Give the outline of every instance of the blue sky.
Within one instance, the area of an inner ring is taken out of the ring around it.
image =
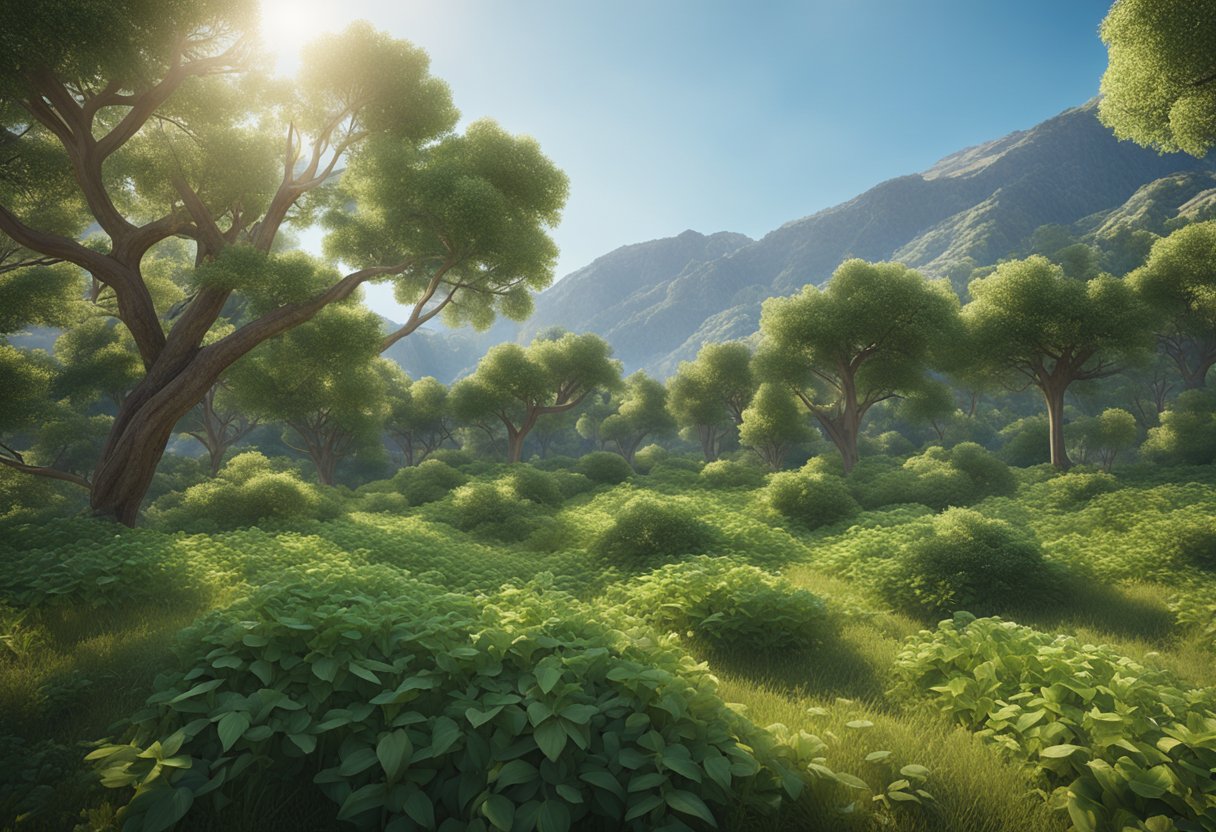
[[[827,0],[732,2],[721,0],[391,0],[262,0],[286,73],[294,64],[287,42],[361,18],[427,49],[434,73],[448,81],[465,120],[490,116],[514,132],[531,134],[571,179],[571,197],[555,238],[561,248],[558,277],[621,245],[697,230],[731,230],[758,237],[786,222],[846,200],[885,179],[925,169],[943,155],[1036,123],[1095,95],[1106,57],[1096,31],[1109,0]],[[367,301],[383,315],[398,317],[390,297],[374,288]]]

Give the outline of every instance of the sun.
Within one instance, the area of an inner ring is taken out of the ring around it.
[[[336,4],[322,0],[260,0],[260,39],[263,46],[274,58],[277,72],[292,75],[299,62],[301,48],[322,34],[340,30],[346,22]]]

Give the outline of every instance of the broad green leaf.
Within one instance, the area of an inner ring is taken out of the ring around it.
[[[243,736],[250,725],[250,717],[248,713],[243,711],[234,711],[226,714],[220,719],[217,725],[217,731],[223,751],[228,751],[239,738]]]
[[[716,828],[718,823],[702,799],[690,791],[674,789],[667,793],[665,798],[668,805],[676,811],[697,817]]]
[[[189,788],[179,787],[178,788],[158,790],[162,792],[150,806],[144,816],[142,827],[143,832],[163,832],[171,827],[184,817],[191,807],[194,799],[193,793]]]
[[[381,736],[376,748],[376,755],[390,783],[395,782],[406,768],[412,753],[412,745],[406,731],[402,729],[398,729]]]

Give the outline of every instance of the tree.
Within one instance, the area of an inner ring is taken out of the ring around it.
[[[246,437],[260,425],[258,419],[250,416],[234,404],[227,383],[221,380],[205,393],[203,398],[188,417],[186,434],[198,441],[207,450],[210,476],[217,477],[229,450]]]
[[[639,370],[625,379],[625,389],[619,400],[618,412],[605,418],[599,429],[599,436],[605,441],[614,443],[622,456],[632,466],[635,454],[647,438],[666,435],[676,432],[676,421],[667,408],[668,391],[663,385]]]
[[[7,272],[74,266],[111,297],[115,313],[137,349],[143,376],[122,402],[88,485],[92,512],[132,525],[174,427],[241,357],[375,280],[389,280],[413,312],[389,340],[400,339],[437,315],[483,327],[498,313],[519,317],[530,311],[529,291],[549,283],[557,251],[545,231],[557,221],[568,183],[530,139],[516,138],[484,120],[455,135],[457,116],[446,85],[429,75],[425,52],[359,24],[310,46],[294,83],[269,79],[256,49],[256,4],[218,0],[157,6],[118,0],[33,14],[13,3],[0,12],[5,41],[0,83],[4,176],[0,181],[0,257]],[[145,268],[157,249],[176,237],[190,242],[196,267],[180,277],[188,294],[169,312],[156,306],[160,276]],[[309,225],[320,215],[329,229],[325,249],[332,261],[354,266],[345,274],[278,253],[275,242],[286,225]],[[234,299],[245,312],[240,327],[211,344],[203,340]],[[100,229],[93,242],[80,239],[90,227]]]
[[[752,449],[774,471],[780,470],[786,457],[793,448],[812,437],[812,432],[796,401],[786,388],[778,384],[766,383],[760,385],[749,406],[744,409],[739,437],[741,444]]]
[[[1109,472],[1116,458],[1120,452],[1134,447],[1139,438],[1139,428],[1135,417],[1128,411],[1118,408],[1108,408],[1097,416],[1078,420],[1070,426],[1070,432],[1083,460],[1092,452],[1096,454],[1103,470]]]
[[[1216,222],[1204,222],[1184,227],[1155,243],[1144,266],[1131,273],[1128,279],[1146,303],[1159,314],[1161,326],[1156,335],[1161,349],[1176,364],[1185,389],[1204,388],[1209,370],[1216,362]]]
[[[384,425],[385,429],[402,454],[406,466],[413,466],[421,463],[433,452],[452,439],[455,426],[448,397],[448,388],[430,375],[413,382],[395,365],[385,362],[380,365],[388,393],[388,410]]]
[[[1168,153],[1181,150],[1201,158],[1216,142],[1216,66],[1211,58],[1216,51],[1216,33],[1211,25],[1211,9],[1208,4],[1186,0],[1116,0],[1100,28],[1100,36],[1108,48],[1109,63],[1100,85],[1099,119],[1119,136]]]
[[[972,300],[961,311],[968,336],[966,346],[977,366],[1021,380],[1022,386],[1034,386],[1041,392],[1047,409],[1051,463],[1062,470],[1070,466],[1064,439],[1064,395],[1073,382],[1101,378],[1114,374],[1133,357],[1145,351],[1151,338],[1149,313],[1126,282],[1106,275],[1084,282],[1067,278],[1061,267],[1040,256],[1001,263],[992,275],[973,281],[969,288]]]
[[[717,459],[723,439],[741,423],[743,413],[758,386],[752,370],[752,350],[741,341],[704,344],[693,362],[681,362],[676,373],[669,381],[669,407],[679,426],[695,433],[707,462]]]
[[[849,473],[859,460],[858,443],[862,422],[870,408],[882,401],[911,394],[928,385],[927,369],[943,363],[942,356],[957,330],[959,302],[946,282],[928,280],[900,263],[870,263],[854,258],[840,265],[824,290],[809,284],[796,296],[765,300],[761,318],[762,345],[756,361],[764,378],[785,385],[811,413],[841,454],[844,472]]]
[[[233,366],[229,376],[236,406],[262,419],[282,422],[290,429],[283,442],[313,460],[320,484],[334,485],[337,464],[361,448],[377,444],[387,409],[382,372],[376,367],[382,337],[381,320],[370,311],[346,303],[328,307],[304,324],[261,346]]]
[[[459,419],[473,423],[493,418],[501,422],[508,435],[508,462],[520,462],[524,442],[541,417],[574,409],[594,390],[615,389],[620,383],[620,363],[610,358],[611,348],[600,336],[567,334],[558,339],[534,342],[526,349],[511,343],[495,345],[480,362],[473,375],[457,383],[452,389],[453,407]]]

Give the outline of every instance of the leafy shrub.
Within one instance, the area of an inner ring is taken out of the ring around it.
[[[530,464],[535,468],[542,471],[556,472],[561,471],[572,471],[577,464],[578,459],[573,457],[562,455],[551,455],[547,457],[534,459]]]
[[[632,563],[648,563],[656,559],[704,552],[714,541],[712,530],[686,507],[647,496],[631,498],[616,515],[612,523],[596,540],[593,547],[598,554]]]
[[[402,468],[394,475],[390,481],[395,489],[406,498],[410,505],[416,506],[439,500],[468,481],[468,477],[446,462],[433,458],[425,460],[419,466]]]
[[[1174,546],[1180,562],[1208,571],[1216,571],[1216,520],[1210,517],[1201,517],[1173,525]]]
[[[1186,390],[1160,417],[1161,425],[1149,429],[1147,439],[1141,447],[1141,454],[1146,460],[1160,464],[1180,464],[1205,465],[1216,462],[1216,390]]]
[[[665,566],[618,588],[609,598],[630,614],[641,618],[663,631],[684,634],[715,649],[764,652],[805,649],[822,640],[827,629],[825,606],[819,598],[778,576],[755,567],[728,559],[699,556],[690,560]]]
[[[69,516],[88,508],[87,493],[73,484],[28,475],[0,465],[0,522],[10,525],[41,522],[53,518]]]
[[[1047,417],[1043,415],[1035,415],[1012,422],[1000,430],[999,435],[1002,441],[999,454],[1004,461],[1013,466],[1026,467],[1050,461],[1050,432]]]
[[[1007,496],[1016,493],[1017,481],[1008,466],[997,457],[979,444],[972,442],[963,442],[953,447],[950,452],[950,464],[968,476],[980,499],[991,496]]]
[[[635,472],[624,458],[617,454],[602,451],[588,454],[582,457],[577,463],[576,471],[597,484],[616,484],[626,481]]]
[[[563,498],[567,499],[595,489],[595,483],[585,476],[571,471],[560,470],[554,472],[552,476],[560,491]]]
[[[934,447],[905,461],[901,467],[884,470],[878,462],[865,466],[850,483],[860,503],[867,508],[906,503],[919,503],[940,511],[948,507],[970,505],[989,496],[1008,495],[1016,491],[1016,482],[1007,465],[979,445],[967,442],[950,449]]]
[[[409,500],[401,494],[393,492],[368,491],[363,493],[357,506],[359,510],[376,513],[390,513],[399,514],[407,512],[411,505]]]
[[[637,471],[644,474],[649,473],[655,465],[670,457],[670,452],[662,446],[657,444],[650,444],[638,450],[634,457],[634,466]]]
[[[893,696],[908,702],[927,702],[957,722],[1021,760],[1050,793],[1049,806],[1069,815],[1075,829],[1208,830],[1216,807],[1216,781],[1209,775],[1216,763],[1216,712],[1211,691],[1184,690],[1170,674],[1143,666],[1108,649],[1086,645],[1069,636],[1053,636],[1001,620],[961,615],[910,638],[894,664],[897,681]]]
[[[162,676],[146,707],[131,718],[128,743],[102,744],[89,754],[107,787],[135,790],[118,818],[130,832],[168,828],[209,792],[318,790],[334,803],[337,818],[365,828],[534,829],[608,828],[637,830],[725,824],[742,810],[756,815],[801,792],[802,780],[780,760],[773,739],[724,705],[707,670],[676,649],[626,636],[598,622],[573,599],[524,587],[487,602],[483,612],[470,600],[402,579],[383,585],[369,581],[271,587],[228,612],[211,615],[189,634],[178,671]]]
[[[728,460],[718,460],[707,464],[701,470],[699,475],[702,482],[707,486],[715,489],[724,488],[758,488],[764,484],[767,470],[753,464]]]
[[[442,448],[431,453],[426,461],[431,461],[442,462],[451,467],[459,469],[476,463],[477,461],[473,455],[463,450],[451,448]]]
[[[1038,543],[1005,521],[986,518],[975,510],[957,508],[946,511],[933,520],[931,535],[909,542],[897,555],[894,567],[886,576],[882,588],[888,600],[904,609],[931,616],[950,613],[956,610],[989,611],[1008,607],[1010,602],[1030,598],[1042,599],[1048,592],[1049,581]]]
[[[851,495],[842,479],[828,474],[799,472],[780,472],[771,476],[765,492],[765,498],[770,506],[788,519],[795,521],[810,529],[828,525],[853,516],[860,511],[860,507]]]
[[[1113,475],[1103,472],[1080,472],[1075,471],[1062,474],[1049,480],[1044,484],[1049,500],[1062,507],[1070,507],[1079,505],[1099,495],[1117,491],[1119,487],[1118,481]]]
[[[507,542],[523,540],[537,528],[537,516],[534,504],[520,498],[509,483],[494,484],[482,482],[476,482],[459,487],[452,495],[448,515],[445,519],[457,528],[486,537]]]
[[[523,464],[514,465],[506,478],[506,482],[519,498],[535,503],[552,507],[560,506],[565,499],[560,480],[554,475]]]
[[[148,516],[163,527],[193,530],[233,529],[272,523],[285,523],[309,518],[322,519],[336,517],[342,512],[341,504],[333,495],[324,493],[320,487],[303,481],[295,473],[273,470],[271,462],[259,452],[247,452],[233,457],[216,478],[190,487],[185,492],[168,494],[149,507]]]

